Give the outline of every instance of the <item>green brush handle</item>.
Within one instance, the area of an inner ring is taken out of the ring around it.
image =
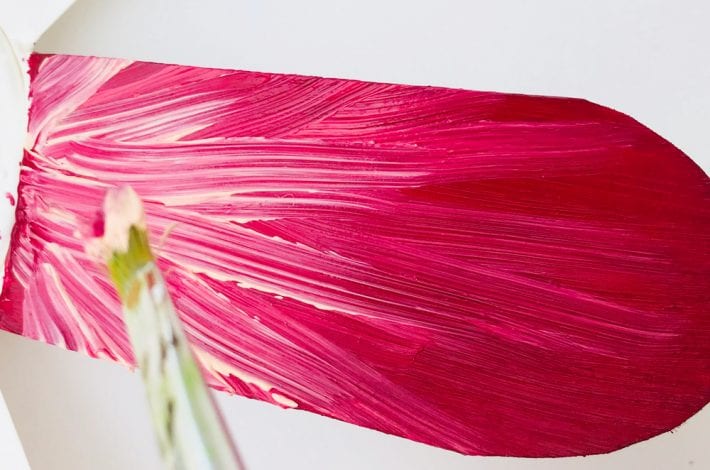
[[[123,305],[123,312],[135,355],[147,392],[150,410],[162,457],[168,469],[203,470],[240,470],[244,469],[210,393],[205,384],[173,306],[166,285],[151,253],[145,228],[140,224],[129,225],[128,244],[126,251],[109,248],[108,268]],[[137,201],[136,194],[127,188],[120,191],[130,191]]]

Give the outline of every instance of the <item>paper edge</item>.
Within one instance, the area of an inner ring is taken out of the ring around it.
[[[28,115],[30,107],[29,86],[29,58],[37,41],[69,8],[76,0],[48,1],[28,1],[19,5],[15,4],[2,12],[3,20],[0,26],[0,103],[4,104],[0,110],[0,290],[4,288],[5,268],[16,217],[16,209],[18,205],[18,192],[20,165],[23,157]]]
[[[9,468],[16,470],[31,470],[20,439],[3,395],[0,389],[0,462],[11,465]]]

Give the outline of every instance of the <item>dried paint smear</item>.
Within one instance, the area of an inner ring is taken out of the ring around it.
[[[94,232],[106,188],[129,183],[144,199],[152,240],[184,324],[212,387],[290,408],[302,409],[467,454],[523,456],[560,456],[607,452],[674,428],[706,404],[710,396],[710,189],[707,175],[676,148],[627,116],[585,101],[143,63],[124,60],[55,55],[34,57],[29,138],[22,170],[16,222],[0,309],[0,325],[7,330],[93,356],[134,364],[118,303],[101,264],[84,252]]]

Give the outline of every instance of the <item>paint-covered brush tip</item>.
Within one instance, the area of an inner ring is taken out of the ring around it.
[[[142,201],[134,190],[128,186],[118,188],[110,189],[105,196],[101,218],[102,230],[102,235],[96,238],[91,249],[97,257],[105,260],[112,280],[123,302],[133,303],[135,299],[132,294],[137,272],[153,260],[150,248]]]
[[[107,193],[104,201],[103,210],[104,214],[103,229],[103,244],[109,252],[126,252],[129,248],[129,238],[130,228],[134,225],[137,229],[145,231],[146,227],[143,205],[137,193],[129,186],[110,189]]]

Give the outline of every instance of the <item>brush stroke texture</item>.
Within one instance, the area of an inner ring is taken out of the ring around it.
[[[468,454],[523,456],[561,456],[608,452],[674,428],[707,403],[710,396],[710,186],[707,176],[676,148],[627,116],[585,101],[144,63],[125,60],[55,55],[34,57],[29,135],[22,171],[16,223],[0,307],[0,327],[25,336],[129,365],[134,363],[116,298],[101,264],[84,252],[87,241],[99,231],[97,210],[108,187],[128,183],[143,197],[155,247],[186,330],[214,388],[292,408],[306,410]]]

